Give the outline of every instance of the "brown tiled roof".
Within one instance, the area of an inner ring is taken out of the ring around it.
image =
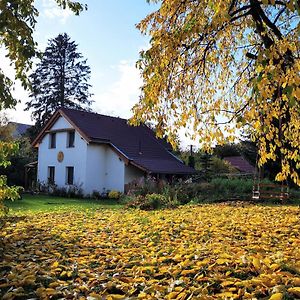
[[[126,119],[107,116],[89,112],[63,108],[59,111],[76,126],[89,142],[104,143],[109,143],[129,160],[129,162],[146,171],[152,173],[177,174],[193,174],[195,170],[185,165],[170,153],[171,147],[165,140],[157,139],[153,131],[148,127],[144,125],[138,126],[129,126]]]
[[[223,159],[228,162],[234,167],[243,173],[254,173],[255,171],[255,167],[250,164],[244,157],[240,156],[226,156],[228,157],[224,157]]]

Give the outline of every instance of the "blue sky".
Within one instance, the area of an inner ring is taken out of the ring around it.
[[[59,9],[53,0],[36,0],[36,6],[40,12],[34,36],[39,45],[40,50],[44,50],[49,39],[55,37],[60,33],[66,32],[78,45],[78,49],[82,54],[91,68],[91,80],[94,104],[92,108],[98,112],[127,118],[131,115],[130,109],[138,100],[141,81],[138,71],[135,67],[135,63],[139,56],[139,51],[148,46],[148,38],[142,35],[134,26],[157,7],[150,5],[144,0],[111,0],[107,1],[91,0],[81,1],[88,4],[88,10],[83,12],[79,16],[75,16],[69,11]],[[29,112],[24,112],[24,103],[28,100],[28,95],[17,83],[15,94],[17,98],[21,99],[21,103],[17,107],[17,111],[9,111],[10,118],[17,122],[32,123]],[[7,61],[0,65],[10,74],[14,74]]]

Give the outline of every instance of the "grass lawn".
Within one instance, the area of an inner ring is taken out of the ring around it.
[[[82,200],[73,200],[43,197],[26,197],[17,209],[17,203],[12,211],[19,211],[23,213],[9,217],[0,231],[0,299],[109,299],[175,299],[179,300],[196,299],[298,299],[300,295],[300,229],[299,208],[294,206],[266,206],[246,205],[242,207],[220,204],[181,207],[173,210],[149,211],[127,210],[116,205],[93,202],[89,204]],[[44,212],[25,214],[33,205],[37,210],[39,205],[44,205]]]
[[[122,207],[116,200],[104,200],[82,199],[71,199],[67,198],[55,197],[43,195],[31,195],[25,194],[21,200],[11,201],[6,201],[5,203],[9,208],[9,214],[28,212],[46,212],[69,211],[74,211],[78,210],[87,209],[96,210],[102,208],[116,209]]]

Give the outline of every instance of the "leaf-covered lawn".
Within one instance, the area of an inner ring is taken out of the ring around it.
[[[37,298],[42,299],[88,299],[152,299],[252,299],[294,299],[300,296],[300,224],[299,217],[300,211],[298,207],[263,207],[259,206],[235,207],[224,205],[207,205],[196,207],[183,207],[179,209],[152,212],[113,210],[34,214],[24,217],[13,217],[1,231],[0,236],[3,240],[3,256],[0,262],[0,286],[2,299],[14,299],[14,295],[19,295],[17,299]]]
[[[119,208],[122,206],[115,200],[108,200],[80,199],[76,199],[51,196],[43,195],[34,195],[24,194],[21,200],[11,201],[6,201],[5,203],[9,208],[9,213],[36,212],[70,211],[86,209],[97,209],[106,207],[107,208]]]

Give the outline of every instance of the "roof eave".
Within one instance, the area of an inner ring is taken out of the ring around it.
[[[165,174],[180,175],[192,175],[196,173],[197,172],[184,172],[172,171],[174,172],[168,171],[157,171],[153,170],[155,171],[150,171],[150,173],[159,174]]]

